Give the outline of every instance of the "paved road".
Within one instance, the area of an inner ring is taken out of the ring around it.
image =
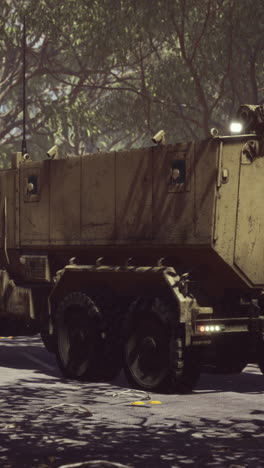
[[[0,427],[0,468],[52,468],[89,461],[104,460],[110,464],[95,463],[81,466],[112,466],[110,462],[132,467],[239,467],[264,467],[264,377],[254,365],[248,366],[242,374],[229,376],[202,374],[197,390],[189,395],[168,395],[137,393],[129,389],[122,374],[113,384],[82,384],[62,379],[57,369],[53,356],[47,353],[38,337],[30,338],[0,339],[0,402],[1,406]],[[139,405],[131,404],[138,401],[143,404]]]

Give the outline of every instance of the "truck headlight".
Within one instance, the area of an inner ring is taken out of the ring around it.
[[[239,122],[233,121],[232,123],[231,121],[230,128],[230,132],[234,134],[239,134],[241,133],[243,129],[243,125]]]

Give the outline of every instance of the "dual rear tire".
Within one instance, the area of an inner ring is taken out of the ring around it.
[[[107,326],[102,312],[95,301],[85,293],[79,292],[73,292],[65,297],[58,307],[55,326],[56,332],[56,354],[58,365],[64,377],[71,379],[90,381],[98,381],[111,380],[120,372],[121,366],[121,361],[118,357],[118,347],[117,342],[113,343],[113,337]]]
[[[131,305],[126,322],[124,340],[124,369],[127,379],[132,387],[141,388],[145,390],[165,392],[166,393],[181,393],[191,391],[195,386],[200,374],[200,361],[191,348],[186,348],[184,342],[184,333],[177,319],[177,315],[171,303],[165,299],[155,298],[140,298]]]
[[[199,377],[200,371],[200,363],[197,354],[185,346],[183,330],[177,320],[177,315],[172,305],[167,299],[153,298],[140,298],[132,303],[127,314],[123,314],[114,330],[111,325],[116,314],[106,314],[107,302],[100,306],[100,300],[93,299],[85,293],[73,292],[64,298],[58,308],[56,319],[56,352],[58,364],[64,377],[72,379],[93,381],[110,380],[117,376],[122,366],[131,386],[151,391],[159,391],[169,393],[188,392],[193,389]],[[124,317],[124,327],[122,323]]]

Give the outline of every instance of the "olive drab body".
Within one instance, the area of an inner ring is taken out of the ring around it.
[[[258,141],[243,137],[215,138],[200,142],[154,147],[130,151],[90,154],[57,160],[31,161],[22,161],[14,168],[0,171],[0,210],[2,221],[2,229],[0,234],[1,262],[17,279],[36,282],[49,281],[59,268],[63,267],[71,256],[83,256],[88,264],[99,256],[103,256],[112,264],[119,263],[132,256],[138,264],[153,264],[159,256],[166,257],[166,264],[174,264],[176,258],[179,265],[199,267],[212,286],[217,289],[231,284],[262,288],[264,284],[264,254],[262,236],[264,224],[264,212],[262,206],[264,187],[263,181],[264,151]],[[247,149],[249,145],[255,146],[252,157]],[[33,270],[35,263],[41,265],[38,274]],[[222,285],[216,285],[220,277]]]
[[[26,334],[40,332],[47,349],[56,352],[58,364],[65,377],[91,380],[113,377],[123,367],[130,383],[143,389],[178,391],[193,388],[199,375],[200,357],[198,350],[203,349],[207,362],[211,360],[219,371],[240,371],[249,362],[259,362],[260,369],[264,369],[264,315],[263,311],[264,263],[263,239],[264,235],[264,145],[259,134],[221,137],[215,131],[213,136],[203,141],[154,146],[134,150],[58,158],[57,149],[55,158],[38,161],[22,158],[21,153],[15,156],[11,169],[0,171],[0,215],[1,219],[0,242],[0,323],[3,334]]]

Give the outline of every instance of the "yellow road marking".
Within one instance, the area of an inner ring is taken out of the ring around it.
[[[162,402],[157,400],[153,400],[149,401],[145,401],[147,402],[139,401],[135,401],[130,404],[134,405],[139,405],[137,406],[148,404],[157,405],[162,404]]]

